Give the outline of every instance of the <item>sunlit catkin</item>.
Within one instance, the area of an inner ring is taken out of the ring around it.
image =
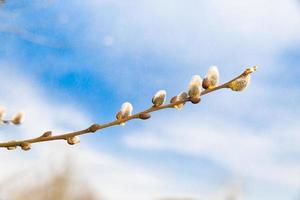
[[[242,77],[237,79],[229,84],[229,86],[228,86],[231,90],[236,91],[242,91],[249,85],[251,77],[250,79],[250,75],[246,75]]]
[[[123,119],[128,117],[132,114],[133,108],[132,104],[128,102],[124,102],[126,103],[123,103],[120,110],[117,114],[116,117],[118,120]],[[121,123],[120,125],[125,125],[125,123]]]
[[[217,67],[218,66],[211,66],[208,70],[208,71],[202,83],[202,87],[205,89],[210,89],[216,87],[219,83],[219,71]]]
[[[253,66],[253,67],[246,69],[244,73],[241,75],[243,76],[235,80],[230,83],[229,82],[228,88],[229,88],[234,91],[243,91],[250,83],[251,78],[250,74],[257,70],[257,66]]]
[[[153,105],[154,103],[154,107],[156,107],[160,106],[165,102],[166,98],[166,91],[164,90],[160,90],[153,96],[152,101]]]

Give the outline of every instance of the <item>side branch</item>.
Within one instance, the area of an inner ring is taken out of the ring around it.
[[[191,95],[187,96],[180,100],[171,101],[171,103],[167,104],[162,104],[158,106],[153,106],[145,110],[132,115],[127,116],[123,118],[118,118],[111,122],[104,124],[94,124],[87,128],[79,131],[71,132],[63,134],[53,135],[51,131],[45,132],[41,136],[34,138],[16,141],[11,141],[0,143],[0,148],[6,148],[10,150],[14,149],[19,146],[24,150],[28,150],[31,148],[31,144],[35,143],[51,141],[58,140],[66,140],[70,145],[75,144],[79,142],[74,140],[75,137],[82,135],[96,132],[102,129],[108,128],[114,126],[123,124],[128,121],[135,119],[146,119],[150,118],[150,113],[169,108],[175,108],[180,105],[182,105],[188,102],[197,103],[200,101],[200,97],[215,91],[226,88],[229,88],[236,91],[240,91],[246,87],[248,82],[246,82],[246,85],[242,85],[242,88],[238,88],[237,86],[241,86],[241,82],[245,80],[250,74],[256,70],[256,67],[251,67],[253,68],[246,69],[243,73],[231,80],[221,85],[213,87],[209,87],[208,89],[202,91],[199,95],[198,101],[195,101]]]

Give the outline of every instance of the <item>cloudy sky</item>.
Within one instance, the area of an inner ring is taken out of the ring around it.
[[[94,122],[102,123],[112,121],[122,102],[131,101],[136,112],[149,107],[154,93],[160,89],[165,89],[170,97],[186,89],[192,75],[197,74],[204,76],[209,65],[218,65],[223,83],[242,72],[245,68],[255,65],[259,66],[258,72],[253,75],[251,84],[244,93],[235,93],[228,90],[220,91],[204,97],[200,105],[187,105],[182,111],[168,110],[153,114],[150,121],[132,121],[124,127],[114,127],[95,134],[82,137],[79,145],[71,147],[60,141],[34,145],[30,152],[0,150],[0,183],[5,183],[17,174],[23,174],[23,178],[17,182],[21,185],[34,180],[33,176],[48,175],[43,170],[57,171],[67,160],[75,166],[78,180],[86,181],[99,195],[109,200],[149,200],[167,197],[189,198],[213,200],[228,198],[233,192],[238,200],[257,200],[274,199],[298,200],[300,196],[300,88],[300,2],[296,0],[212,0],[208,1],[188,0],[148,0],[135,1],[97,0],[86,1],[70,0],[61,1],[55,0],[7,0],[0,7],[0,104],[6,107],[9,116],[20,110],[26,112],[26,122],[20,127],[1,127],[0,139],[4,141],[19,138],[34,137],[45,131],[52,130],[57,133],[85,128]],[[3,193],[0,197],[10,197]]]

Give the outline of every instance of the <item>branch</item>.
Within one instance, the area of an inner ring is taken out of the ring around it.
[[[182,99],[178,100],[174,96],[171,100],[172,103],[166,104],[156,105],[156,103],[152,100],[154,104],[153,106],[145,110],[132,115],[129,115],[125,117],[118,117],[121,111],[117,115],[117,119],[108,123],[102,124],[94,124],[85,129],[73,132],[63,134],[53,135],[51,131],[45,132],[41,136],[34,138],[16,141],[11,141],[0,143],[0,148],[6,148],[10,150],[14,149],[19,146],[24,150],[28,150],[31,148],[31,144],[36,143],[51,141],[60,140],[67,140],[68,144],[73,145],[79,142],[78,136],[91,133],[94,133],[102,129],[103,129],[118,125],[121,125],[128,121],[135,119],[140,119],[145,120],[151,117],[150,113],[169,108],[175,108],[188,102],[196,104],[200,102],[200,96],[203,96],[215,91],[226,88],[229,88],[235,91],[241,91],[246,87],[249,82],[250,74],[256,70],[256,67],[251,67],[253,68],[246,69],[243,73],[231,80],[221,85],[217,86],[209,87],[201,92],[201,89],[198,97],[192,96],[189,90],[189,96],[187,96]],[[204,80],[209,77],[209,72]],[[219,75],[217,74],[217,80]],[[202,86],[204,85],[203,81]]]

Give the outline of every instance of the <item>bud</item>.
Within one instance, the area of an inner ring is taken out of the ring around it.
[[[152,99],[152,103],[154,104],[154,107],[158,107],[162,105],[165,101],[166,99],[166,91],[164,90],[159,90],[154,96]]]
[[[177,100],[177,96],[173,96],[170,100],[170,103],[175,103]]]
[[[10,146],[5,148],[7,148],[7,150],[15,150],[16,148],[16,146]]]
[[[100,129],[101,127],[102,126],[98,124],[94,124],[89,127],[89,131],[93,133]]]
[[[191,97],[190,100],[193,104],[198,104],[201,100],[200,96],[198,97]]]
[[[132,104],[128,102],[126,102],[122,104],[121,109],[117,114],[116,117],[118,120],[123,119],[128,117],[132,114],[133,108]],[[124,123],[119,124],[124,126],[126,124]]]
[[[241,91],[243,90],[249,85],[250,81],[250,75],[247,75],[243,76],[237,79],[230,83],[228,87],[232,90],[235,91]]]
[[[117,120],[122,119],[122,114],[120,110],[116,115],[116,119],[119,119]]]
[[[188,94],[185,92],[181,92],[180,94],[175,97],[172,103],[180,101],[182,101],[188,98]],[[185,103],[184,101],[183,103],[175,105],[174,107],[179,110],[182,109]]]
[[[22,112],[17,113],[12,119],[11,122],[16,125],[21,125],[19,124],[23,123],[24,119],[24,113]]]
[[[20,144],[20,145],[22,149],[22,150],[27,151],[31,149],[31,144],[27,142],[24,142]]]
[[[200,76],[198,75],[194,75],[191,80],[189,84],[188,91],[188,95],[191,97],[199,97],[201,94],[201,87],[200,87],[202,84],[202,80]]]
[[[0,107],[0,120],[3,120],[4,115],[5,117],[6,111],[5,107],[1,106]]]
[[[52,131],[48,131],[44,133],[41,137],[50,137],[52,135]]]
[[[208,70],[207,74],[203,81],[202,86],[205,89],[209,89],[213,88],[217,86],[219,82],[219,71],[217,67],[215,66],[211,66]]]
[[[152,116],[148,113],[141,113],[140,115],[139,113],[139,118],[143,120],[146,120],[150,118]]]
[[[67,142],[69,145],[73,145],[79,143],[80,141],[79,137],[77,136],[73,136],[75,137],[71,137],[67,138]]]

